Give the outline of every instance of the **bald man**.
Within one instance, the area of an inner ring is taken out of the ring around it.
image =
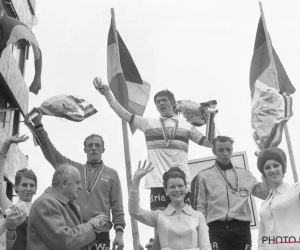
[[[52,181],[52,186],[47,188],[43,194],[34,202],[30,211],[27,233],[27,249],[30,250],[36,249],[43,250],[47,250],[51,249],[56,250],[74,249],[83,250],[89,250],[91,245],[95,242],[97,233],[101,230],[101,226],[107,223],[108,218],[103,215],[99,215],[82,224],[80,213],[80,208],[72,202],[78,197],[78,191],[82,189],[80,173],[76,168],[68,164],[65,164],[56,169]]]

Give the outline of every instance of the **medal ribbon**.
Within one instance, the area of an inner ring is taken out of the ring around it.
[[[173,132],[170,138],[168,138],[168,136],[166,134],[166,130],[164,120],[161,116],[160,119],[160,121],[162,129],[164,139],[166,143],[167,148],[174,137],[178,127],[178,119],[171,118],[169,119],[173,119],[175,122],[175,124]]]
[[[230,189],[231,191],[239,196],[240,195],[239,192],[239,176],[235,167],[233,165],[233,170],[235,174],[235,179],[236,187],[238,188],[234,188],[228,180],[227,178],[222,172],[216,162],[214,163],[216,164],[214,164],[219,173],[226,184]]]
[[[87,191],[87,192],[91,192],[94,187],[97,180],[100,174],[104,164],[102,160],[101,163],[97,163],[93,165],[100,165],[99,168],[99,170],[96,176],[90,186],[89,187],[88,178],[88,172],[87,167],[88,169],[88,163],[84,166],[86,167],[85,171],[86,169],[85,174],[85,180]]]

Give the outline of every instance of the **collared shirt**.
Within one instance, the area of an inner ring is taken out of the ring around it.
[[[153,211],[143,210],[139,205],[139,191],[132,191],[131,189],[129,197],[129,211],[130,215],[142,223],[156,228],[158,233],[161,247],[161,250],[211,250],[207,226],[204,217],[201,213],[194,210],[187,204],[179,213],[170,203],[164,211],[159,210]]]
[[[251,194],[259,198],[264,199],[268,197],[269,192],[269,188],[267,184],[264,180],[264,177],[262,183],[257,181],[255,177],[246,169],[233,166],[236,170],[239,177],[239,191],[243,191],[243,196],[238,196],[238,193],[232,191],[226,183],[215,165],[203,170],[198,174],[195,186],[195,194],[196,198],[195,202],[195,206],[198,211],[202,212],[206,219],[207,223],[219,220],[222,221],[229,221],[233,219],[250,222],[252,220],[251,215],[251,211],[248,199]],[[231,184],[233,188],[237,188],[236,177],[233,169],[224,170],[220,170]]]
[[[296,241],[300,242],[300,183],[297,183],[291,186],[287,183],[284,183],[275,190],[271,190],[269,196],[262,204],[261,209],[259,213],[260,217],[260,223],[258,243],[258,249],[262,249],[267,250],[271,249],[274,250],[286,250],[284,249],[299,250],[300,248],[300,243],[292,244],[268,244],[270,243],[281,242],[280,238],[277,239],[277,241],[272,241],[273,238],[279,237],[283,237],[283,242],[294,241],[291,237],[295,237]],[[262,237],[268,237],[264,238],[264,242],[262,242]],[[269,238],[272,240],[269,242]]]

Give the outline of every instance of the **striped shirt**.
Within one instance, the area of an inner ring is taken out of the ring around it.
[[[145,135],[146,142],[148,153],[148,161],[153,163],[151,164],[155,166],[154,170],[146,175],[145,188],[163,187],[163,182],[162,175],[172,167],[179,167],[186,173],[187,185],[188,189],[190,189],[191,180],[190,179],[190,174],[188,166],[188,154],[189,140],[191,140],[197,144],[208,147],[211,147],[211,143],[192,125],[185,120],[185,118],[176,115],[170,118],[162,117],[156,119],[144,118],[136,115],[132,121],[131,125],[142,131]],[[165,128],[165,136],[170,139],[169,145],[165,140],[163,131],[163,127]],[[174,135],[174,129],[176,130]],[[162,126],[163,122],[164,126]]]

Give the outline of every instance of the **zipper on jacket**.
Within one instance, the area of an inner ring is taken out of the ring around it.
[[[228,204],[228,209],[226,215],[226,221],[228,221],[228,215],[230,207],[229,201],[228,188],[226,185],[227,198]],[[225,175],[226,177],[226,173],[224,170]]]

